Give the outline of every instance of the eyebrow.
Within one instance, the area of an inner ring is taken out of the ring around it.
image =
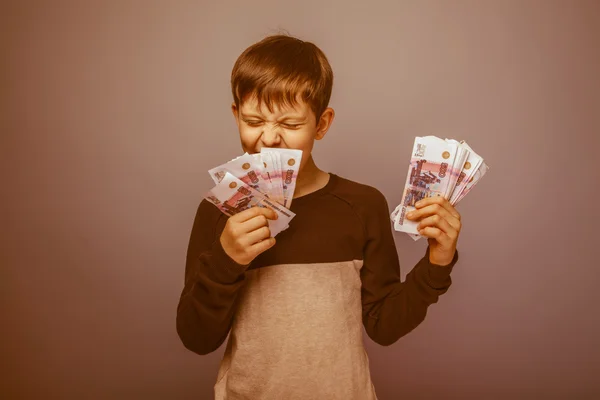
[[[241,116],[244,118],[262,118],[262,116],[258,114],[251,113],[247,114],[245,113],[241,113]]]
[[[304,121],[304,117],[297,115],[292,115],[290,116],[285,116],[279,120],[279,122],[283,121],[292,120]],[[263,119],[264,117],[258,114],[248,114],[242,113],[241,116],[245,119],[252,118],[256,118]]]

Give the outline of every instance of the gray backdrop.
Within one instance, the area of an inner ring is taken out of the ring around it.
[[[10,399],[210,399],[223,347],[207,357],[197,356],[183,348],[175,332],[175,312],[183,280],[185,251],[196,207],[212,183],[206,171],[240,154],[241,149],[230,107],[229,75],[235,59],[248,45],[282,29],[322,47],[336,73],[331,105],[338,113],[327,138],[316,144],[315,159],[320,168],[378,188],[387,196],[391,211],[400,200],[414,136],[429,134],[466,140],[491,166],[490,172],[459,206],[465,225],[458,245],[462,257],[453,274],[454,284],[417,330],[390,347],[380,347],[365,337],[375,386],[380,399],[481,398],[590,398],[600,395],[600,360],[598,216],[600,78],[600,1],[344,1],[162,2],[120,1],[5,1],[0,8],[2,71],[0,78],[1,255],[0,298],[2,305],[0,397]],[[395,233],[403,277],[423,254],[426,243]]]

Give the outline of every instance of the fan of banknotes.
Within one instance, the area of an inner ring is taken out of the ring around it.
[[[272,238],[289,227],[289,223],[295,214],[290,210],[303,151],[294,149],[268,148],[262,148],[260,153],[251,154],[247,153],[208,171],[216,186],[207,193],[205,198],[225,214],[231,216],[254,206],[272,208],[278,215],[278,219],[268,221]]]
[[[459,142],[453,139],[442,139],[435,136],[425,136],[415,138],[406,181],[401,202],[390,215],[391,219],[394,223],[395,230],[407,233],[416,241],[421,238],[417,230],[418,221],[411,221],[405,218],[405,214],[415,209],[414,204],[425,197],[442,196],[447,199],[454,206],[467,195],[472,188],[479,182],[489,169],[482,158],[464,141]]]

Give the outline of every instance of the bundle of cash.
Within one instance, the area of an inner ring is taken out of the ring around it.
[[[464,141],[459,142],[453,139],[443,139],[433,136],[415,137],[408,173],[401,202],[389,216],[394,223],[395,230],[407,233],[416,241],[421,238],[417,230],[418,221],[411,221],[405,218],[406,214],[415,209],[415,203],[423,198],[437,196],[443,196],[454,206],[467,195],[472,188],[477,184],[489,169],[483,159]]]
[[[272,208],[278,215],[278,220],[269,220],[269,227],[273,237],[289,227],[289,221],[296,215],[289,210],[291,206],[300,164],[302,157],[302,151],[294,149],[262,148],[260,153],[250,154],[246,152],[242,155],[208,171],[216,186],[207,193],[205,198],[220,209],[225,215],[231,216],[253,206]]]

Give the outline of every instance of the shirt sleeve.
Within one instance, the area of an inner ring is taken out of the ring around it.
[[[364,211],[364,228],[365,232],[364,263],[361,270],[363,323],[369,337],[378,344],[386,346],[392,344],[418,326],[425,318],[429,306],[437,302],[439,297],[447,291],[452,283],[450,275],[453,268],[458,259],[458,250],[449,266],[433,265],[429,260],[429,245],[424,256],[407,275],[405,281],[401,282],[399,260],[394,240],[388,205],[383,194],[376,189],[371,203]]]
[[[226,254],[220,242],[220,236],[224,226],[222,218],[229,218],[204,198],[197,209],[189,241],[186,259],[184,285],[177,308],[176,323],[177,332],[184,346],[195,353],[203,355],[213,352],[225,341],[231,327],[238,294],[245,280],[245,271],[248,266],[240,265]]]

